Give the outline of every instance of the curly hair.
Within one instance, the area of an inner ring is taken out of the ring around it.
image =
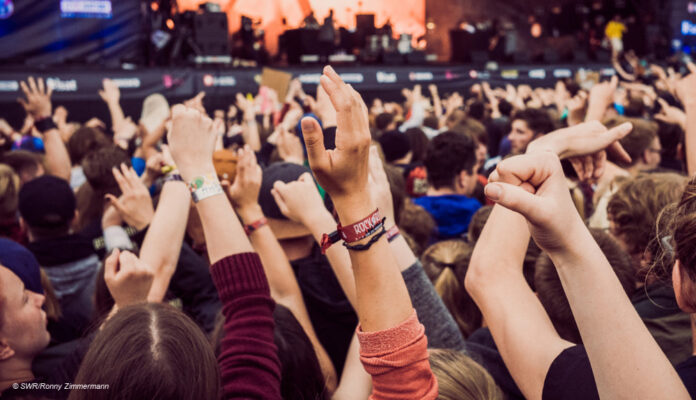
[[[470,174],[476,162],[476,156],[475,152],[476,146],[473,139],[467,135],[449,131],[441,134],[437,136],[430,142],[424,163],[427,171],[428,179],[429,183],[436,189],[453,186],[456,178],[462,171],[468,171]]]

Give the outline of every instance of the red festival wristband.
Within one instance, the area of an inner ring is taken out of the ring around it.
[[[400,233],[399,227],[395,225],[389,229],[386,234],[387,234],[387,236],[388,242],[392,242]]]
[[[384,220],[377,209],[367,217],[353,224],[344,227],[339,224],[336,231],[322,236],[321,245],[322,253],[325,253],[328,248],[340,240],[342,240],[347,243],[351,243],[359,241],[373,234],[384,224]]]
[[[246,225],[244,225],[244,229],[247,236],[248,236],[253,232],[264,226],[268,223],[267,219],[264,217],[250,224]]]

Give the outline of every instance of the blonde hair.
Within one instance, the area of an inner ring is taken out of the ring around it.
[[[438,400],[504,400],[503,393],[489,373],[469,357],[453,350],[437,349],[431,349],[429,358],[431,369],[437,379],[439,391]]]
[[[5,164],[0,164],[0,220],[11,219],[15,217],[18,209],[18,199],[20,184],[20,180],[18,176],[11,167]]]
[[[482,314],[464,287],[463,282],[469,263],[473,249],[470,245],[460,240],[447,240],[432,245],[423,253],[422,262],[426,273],[434,283],[435,289],[452,315],[464,337],[468,336],[481,326],[482,320]]]

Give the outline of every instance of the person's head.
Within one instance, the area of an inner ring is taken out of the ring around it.
[[[542,253],[536,261],[534,281],[537,294],[559,335],[564,339],[577,344],[583,343],[556,269],[548,254]],[[598,229],[592,229],[591,232],[593,237],[606,257],[619,280],[624,290],[629,297],[633,294],[636,284],[635,273],[632,266],[630,257],[610,235]]]
[[[439,392],[437,400],[503,400],[505,396],[492,377],[485,369],[469,357],[460,352],[449,349],[429,349],[429,358],[431,369],[437,379]]]
[[[423,162],[426,154],[429,141],[428,137],[425,134],[422,129],[418,128],[409,128],[405,133],[409,140],[411,151],[412,153],[411,162]]]
[[[20,179],[20,184],[23,184],[39,176],[45,175],[45,169],[43,163],[42,157],[38,154],[23,150],[17,150],[4,154],[1,161],[12,168],[16,172]]]
[[[5,363],[14,360],[29,366],[34,357],[49,345],[50,335],[46,328],[47,321],[46,314],[42,309],[44,301],[44,295],[28,290],[18,276],[4,265],[0,265],[0,366]],[[0,368],[0,377],[2,374],[2,368]]]
[[[665,210],[665,214],[669,214],[666,232],[660,240],[668,241],[671,245],[671,262],[673,266],[671,276],[677,302],[680,308],[687,313],[696,313],[696,178],[692,178],[686,187],[679,201],[669,209]]]
[[[100,148],[110,146],[113,142],[103,133],[97,129],[89,127],[82,127],[74,132],[68,141],[66,145],[71,161],[73,165],[80,165],[84,157],[89,153]]]
[[[22,222],[28,229],[30,240],[36,240],[46,238],[54,238],[67,235],[76,216],[76,198],[67,181],[51,175],[45,175],[26,183],[19,191],[19,210]]]
[[[469,135],[474,141],[476,145],[476,161],[475,172],[479,171],[484,164],[488,156],[488,133],[484,125],[480,122],[471,118],[466,118],[453,128],[452,131]]]
[[[469,225],[468,234],[467,238],[469,243],[474,244],[477,242],[486,223],[492,211],[493,206],[483,206],[473,215],[471,221]]]
[[[474,247],[461,240],[447,240],[435,244],[426,249],[421,257],[424,269],[426,273],[434,283],[435,288],[455,320],[465,338],[482,325],[482,314],[464,287],[464,281],[473,249]]]
[[[606,126],[610,129],[627,121],[633,123],[633,129],[630,134],[619,140],[622,146],[632,159],[631,164],[619,163],[621,166],[632,169],[636,172],[654,169],[658,167],[661,161],[661,155],[662,149],[658,134],[658,125],[653,122],[640,119],[614,118],[606,122]]]
[[[512,116],[511,132],[508,135],[511,145],[511,154],[523,154],[531,141],[554,130],[555,126],[548,112],[543,109],[528,108],[517,112]]]
[[[113,399],[120,398],[133,399],[137,398],[216,399],[220,394],[220,379],[217,360],[203,332],[191,319],[171,305],[160,303],[146,303],[122,308],[105,323],[92,342],[75,379],[75,384],[109,384],[109,390],[93,391],[72,391],[69,399]]]
[[[435,189],[448,189],[460,194],[469,195],[474,191],[476,180],[476,175],[473,169],[476,163],[475,143],[473,139],[467,135],[453,132],[446,132],[437,136],[430,142],[424,163],[427,171],[429,184]]]
[[[5,164],[0,164],[0,222],[11,220],[16,220],[18,207],[18,198],[20,186],[20,180],[18,176],[11,167]]]
[[[411,144],[408,136],[401,132],[395,130],[383,133],[378,140],[379,143],[386,162],[392,164],[408,164],[411,162],[413,154],[411,148]]]
[[[375,125],[378,131],[382,132],[394,130],[396,129],[396,124],[394,116],[392,113],[385,113],[380,114],[376,116],[375,121]]]
[[[632,258],[633,266],[637,275],[638,282],[644,281],[648,268],[652,263],[652,259],[656,252],[658,243],[653,239],[659,213],[668,205],[677,201],[684,190],[686,178],[680,175],[672,173],[654,173],[650,174],[641,174],[636,177],[623,182],[611,197],[607,206],[607,213],[610,225],[610,231],[622,247]]]
[[[322,400],[328,398],[324,377],[319,362],[312,344],[304,330],[291,311],[286,307],[280,304],[276,304],[273,314],[274,324],[274,342],[277,347],[277,352],[281,366],[281,394],[283,399],[303,399]],[[210,341],[216,355],[220,355],[222,338],[224,337],[224,318],[220,312],[217,319],[215,327],[210,337]]]
[[[431,238],[435,232],[436,224],[432,216],[422,207],[417,205],[410,201],[406,201],[402,210],[397,218],[399,222],[398,226],[404,236],[412,239],[411,248],[418,257],[428,245]]]

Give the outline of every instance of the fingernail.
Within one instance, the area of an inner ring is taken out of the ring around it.
[[[308,119],[303,119],[301,123],[301,125],[303,132],[310,133],[314,132],[314,128],[315,129],[313,122]]]
[[[499,185],[495,184],[488,184],[485,188],[485,193],[488,198],[494,201],[500,200],[499,199],[502,194],[502,189]]]

